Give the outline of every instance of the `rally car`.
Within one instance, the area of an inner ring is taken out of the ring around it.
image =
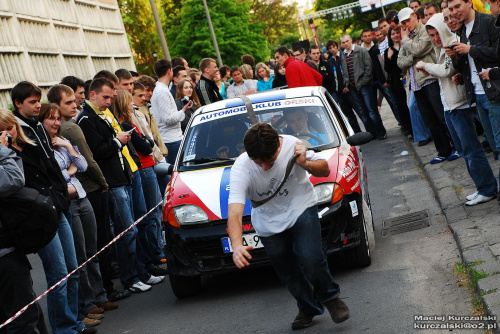
[[[243,99],[235,98],[214,103],[198,109],[192,117],[178,153],[172,177],[166,190],[163,217],[165,227],[167,259],[169,267],[171,288],[178,299],[201,292],[201,276],[237,270],[232,259],[232,248],[227,232],[227,220],[230,171],[235,159],[245,151],[243,143],[244,134],[252,124]],[[316,192],[319,216],[321,224],[323,249],[327,255],[340,251],[344,252],[349,263],[355,266],[368,266],[371,262],[371,252],[375,245],[373,223],[365,169],[359,145],[369,142],[371,135],[367,133],[354,134],[338,105],[323,87],[303,87],[248,95],[258,122],[268,122],[281,133],[295,136],[303,141],[307,147],[321,155],[328,163],[331,171],[328,177],[309,176]],[[251,203],[246,201],[243,220],[243,244],[254,246],[250,268],[269,263],[265,250],[253,228],[251,218]]]

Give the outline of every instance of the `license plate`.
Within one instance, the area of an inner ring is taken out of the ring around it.
[[[259,236],[255,233],[251,233],[249,234],[244,234],[243,237],[243,245],[246,246],[253,246],[254,249],[264,247],[261,241]],[[224,253],[232,253],[233,251],[229,237],[224,237],[226,238],[222,238],[222,244]]]

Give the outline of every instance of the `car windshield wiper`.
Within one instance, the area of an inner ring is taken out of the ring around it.
[[[204,158],[199,158],[187,160],[188,161],[183,161],[183,164],[187,163],[191,163],[200,164],[216,162],[227,161],[232,161],[235,159],[229,158],[222,158],[216,157],[218,158],[208,157],[202,157]]]

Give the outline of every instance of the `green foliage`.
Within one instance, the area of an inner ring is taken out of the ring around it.
[[[248,3],[242,2],[238,3],[234,0],[208,1],[211,18],[223,63],[231,65],[241,65],[241,55],[249,53],[259,62],[268,58],[270,52],[263,31],[266,25],[257,21],[250,16]],[[202,1],[198,0],[182,0],[178,17],[169,12],[164,26],[172,57],[181,56],[185,58],[194,66],[207,56],[216,59],[215,50],[213,46],[206,16]]]
[[[299,36],[297,26],[297,16],[298,12],[297,7],[297,3],[285,4],[280,0],[237,0],[239,1],[248,3],[250,10],[256,20],[264,24],[263,34],[267,37],[267,41],[271,49],[273,49],[278,45],[283,45],[282,41],[283,39],[297,41],[299,40]]]
[[[371,22],[376,21],[383,17],[382,10],[380,9],[365,13],[360,13],[358,7],[354,11],[354,16],[352,17],[334,21],[321,20],[321,23],[326,27],[325,34],[321,36],[322,38],[319,42],[325,42],[329,39],[334,39],[339,40],[341,35],[345,34],[349,34],[354,38],[360,37],[361,31],[365,28],[372,28]],[[315,11],[323,10],[343,5],[344,5],[353,1],[346,2],[345,0],[316,0],[315,5]],[[383,7],[386,13],[392,9],[398,10],[407,6],[405,1]],[[307,34],[311,37],[312,33],[308,28]],[[315,20],[315,25],[317,25],[319,21]]]
[[[153,67],[156,60],[153,56],[153,51],[158,52],[158,58],[163,57],[161,46],[154,21],[153,15],[151,9],[149,0],[118,0],[118,2],[127,35],[137,69],[141,73],[150,75],[154,75]],[[156,0],[158,8],[160,0]]]

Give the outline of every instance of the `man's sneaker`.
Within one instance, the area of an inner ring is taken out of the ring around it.
[[[312,325],[312,321],[314,316],[309,316],[307,315],[303,312],[299,310],[299,312],[296,317],[292,323],[292,329],[301,329],[306,328]]]
[[[350,313],[348,308],[346,304],[339,298],[336,298],[332,300],[325,303],[324,304],[325,306],[328,310],[331,316],[332,320],[336,323],[340,323],[346,320],[350,317]]]
[[[478,194],[473,198],[473,199],[465,203],[468,206],[472,206],[483,203],[487,202],[495,198],[494,196],[486,196]]]
[[[467,201],[471,201],[473,199],[478,195],[478,191],[474,192],[473,194],[469,195],[466,197]]]
[[[146,283],[148,285],[153,285],[157,284],[162,283],[165,277],[163,276],[155,276],[151,275],[151,276]]]
[[[88,311],[89,314],[100,314],[104,313],[105,310],[99,307],[95,307]]]
[[[446,159],[448,161],[452,161],[460,158],[460,156],[457,151],[453,151]]]
[[[145,284],[139,281],[128,288],[129,291],[133,293],[138,293],[147,291],[151,290],[151,286],[147,284]]]
[[[442,162],[446,160],[446,158],[445,157],[437,156],[431,160],[430,163],[431,164],[437,164]]]
[[[112,302],[113,302],[130,297],[131,295],[130,291],[126,290],[123,291],[113,290],[109,293],[108,294],[108,300]]]
[[[431,139],[428,139],[418,142],[418,146],[420,147],[424,146],[428,144],[433,140]]]
[[[384,140],[387,139],[387,134],[383,134],[385,135],[381,135],[376,139],[380,140]]]
[[[168,268],[164,268],[159,266],[156,266],[148,270],[151,275],[158,276],[165,276],[169,274]]]
[[[118,305],[116,303],[108,301],[105,302],[99,306],[101,308],[107,311],[113,310],[118,308]]]
[[[102,314],[88,314],[86,318],[91,319],[100,320],[104,318],[104,315]]]
[[[83,317],[82,322],[85,326],[86,327],[92,327],[96,326],[100,324],[100,320],[94,319],[84,318]]]

